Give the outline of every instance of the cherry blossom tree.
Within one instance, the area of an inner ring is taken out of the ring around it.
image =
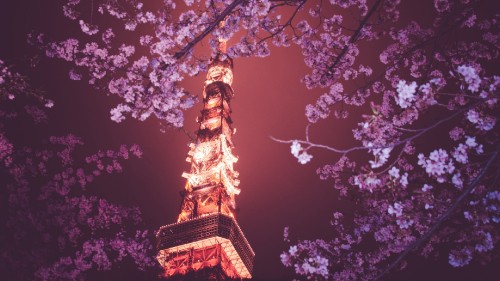
[[[457,1],[435,0],[433,18],[426,23],[411,20],[407,25],[399,22],[399,1],[373,1],[370,6],[364,1],[329,1],[340,8],[359,10],[360,19],[355,29],[344,28],[341,14],[322,19],[322,6],[310,11],[323,24],[316,28],[304,21],[300,26],[303,36],[299,41],[304,51],[311,50],[304,60],[312,70],[303,80],[309,88],[328,88],[327,92],[313,104],[307,105],[305,113],[308,120],[305,139],[276,141],[291,144],[291,153],[303,165],[313,158],[315,148],[332,152],[332,163],[319,168],[317,172],[321,179],[332,181],[341,196],[351,200],[359,207],[352,222],[346,222],[341,212],[334,213],[331,222],[336,234],[330,241],[325,239],[296,241],[281,256],[283,265],[294,268],[296,274],[310,278],[333,280],[378,280],[395,268],[404,268],[406,259],[411,252],[426,257],[445,256],[452,267],[461,267],[474,263],[486,263],[499,256],[495,248],[499,235],[499,205],[498,175],[500,146],[497,126],[500,78],[490,61],[498,61],[499,50],[497,16],[484,12],[487,1]],[[361,112],[362,120],[352,129],[355,146],[344,148],[314,142],[312,131],[316,123],[353,118],[351,112]],[[378,57],[381,64],[365,65],[358,58],[366,49],[364,42],[383,42],[384,46]],[[370,111],[352,109],[368,105]],[[284,238],[289,241],[287,228]],[[438,138],[447,139],[442,144]]]
[[[150,269],[153,264],[151,238],[147,230],[141,230],[141,214],[138,209],[120,206],[88,192],[96,178],[104,174],[120,173],[123,169],[120,162],[131,157],[141,157],[142,153],[137,145],[127,146],[123,145],[117,150],[99,151],[82,159],[75,157],[75,153],[83,143],[81,139],[71,134],[60,136],[50,136],[46,142],[31,141],[24,145],[20,144],[18,125],[25,120],[37,124],[48,122],[47,110],[54,106],[54,102],[45,98],[42,91],[32,88],[26,78],[17,73],[0,61],[0,174],[2,181],[2,215],[0,221],[2,232],[0,236],[2,261],[0,268],[3,277],[15,280],[74,280],[83,278],[89,270],[108,270],[123,261],[132,261],[136,267],[143,270]]]
[[[183,3],[166,0],[156,6],[134,0],[93,2],[89,13],[86,1],[66,0],[63,9],[64,15],[80,27],[82,34],[57,41],[48,34],[31,33],[29,40],[51,57],[67,61],[72,67],[68,70],[70,79],[87,81],[101,92],[118,96],[122,102],[110,111],[112,121],[121,122],[127,115],[142,121],[154,115],[167,126],[183,127],[183,110],[191,108],[197,98],[178,85],[185,77],[194,76],[206,69],[209,56],[197,50],[196,46],[204,40],[209,40],[212,53],[216,52],[218,39],[232,39],[233,44],[226,54],[232,58],[269,56],[272,48],[296,45],[301,49],[304,63],[310,70],[302,80],[308,89],[325,91],[315,103],[304,106],[308,122],[303,139],[275,141],[291,145],[291,153],[302,165],[310,162],[317,150],[331,152],[331,162],[317,169],[319,178],[331,181],[341,197],[351,201],[359,207],[352,221],[346,221],[341,211],[333,214],[331,224],[337,235],[329,239],[291,241],[286,229],[285,239],[292,244],[280,257],[284,266],[293,268],[299,277],[332,280],[377,280],[394,269],[404,267],[406,258],[413,253],[431,258],[444,256],[454,268],[476,263],[486,263],[498,256],[494,246],[498,243],[500,195],[498,188],[498,104],[500,79],[497,72],[499,45],[498,14],[490,9],[495,1],[479,0],[435,0],[412,6],[423,13],[404,14],[407,4],[397,0],[341,0],[319,1],[293,0],[209,0],[205,1],[187,0]],[[320,123],[348,122],[353,123],[351,148],[315,142],[315,129]]]

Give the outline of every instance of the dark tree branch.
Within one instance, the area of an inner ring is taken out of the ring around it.
[[[426,240],[430,238],[439,227],[449,218],[476,186],[483,178],[488,170],[489,170],[497,158],[500,151],[500,145],[498,145],[496,149],[492,154],[486,163],[480,174],[474,179],[464,191],[455,201],[445,213],[441,215],[430,229],[422,236],[417,240],[412,243],[383,271],[373,280],[378,280],[388,273],[393,269],[410,253],[416,249],[423,244]]]

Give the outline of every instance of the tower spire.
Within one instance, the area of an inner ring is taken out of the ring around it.
[[[218,39],[218,52],[222,54],[226,54],[227,52],[226,46],[227,42],[227,40],[223,39],[219,36]],[[225,25],[225,20],[223,20],[219,22],[219,29],[222,29]]]
[[[158,262],[165,268],[165,276],[173,280],[239,280],[251,277],[254,253],[235,219],[235,195],[240,194],[238,172],[234,170],[233,165],[238,159],[233,153],[233,133],[230,102],[234,94],[232,87],[233,75],[232,71],[233,63],[231,58],[220,55],[226,53],[226,41],[219,38],[218,52],[209,65],[203,92],[203,110],[197,119],[200,125],[195,142],[190,144],[187,161],[191,163],[190,171],[182,174],[186,181],[180,212],[176,223],[161,227],[157,233]]]
[[[228,53],[227,52],[227,41],[220,38],[218,40],[218,52],[224,54]]]

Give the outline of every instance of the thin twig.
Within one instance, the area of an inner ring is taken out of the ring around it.
[[[283,31],[287,26],[291,26],[292,24],[293,19],[295,18],[298,12],[301,8],[306,2],[308,0],[302,0],[293,13],[290,17],[285,24],[281,25],[275,32],[270,32],[270,35],[267,36],[259,40],[260,41],[256,44],[260,44],[265,41],[275,36]]]

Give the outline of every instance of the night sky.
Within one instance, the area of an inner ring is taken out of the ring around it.
[[[236,93],[232,103],[234,126],[237,130],[234,138],[235,152],[239,159],[234,168],[240,175],[242,193],[236,198],[238,209],[237,220],[256,254],[254,269],[255,280],[292,280],[291,270],[283,267],[278,255],[289,248],[282,237],[284,227],[289,226],[292,239],[329,238],[329,217],[336,210],[348,212],[356,207],[346,200],[339,201],[337,192],[328,181],[321,181],[315,172],[316,168],[328,163],[336,156],[324,151],[312,151],[314,158],[306,165],[299,164],[291,154],[289,146],[271,141],[270,136],[286,139],[304,138],[304,129],[307,123],[304,113],[305,105],[314,101],[323,92],[307,90],[300,80],[307,71],[297,46],[284,49],[272,49],[270,57],[263,59],[235,59],[233,88]],[[145,227],[153,230],[176,221],[181,201],[179,193],[184,187],[185,179],[181,177],[182,171],[189,171],[189,163],[185,162],[189,140],[188,135],[174,129],[168,129],[163,134],[158,120],[151,118],[144,122],[130,119],[118,124],[110,120],[110,110],[120,101],[115,97],[98,93],[83,81],[70,81],[67,73],[69,66],[61,61],[49,60],[42,56],[38,66],[34,69],[26,67],[28,58],[37,51],[25,43],[26,34],[32,30],[40,31],[55,39],[62,39],[78,33],[79,27],[63,18],[59,1],[5,1],[0,2],[0,58],[31,79],[33,85],[46,91],[48,97],[55,101],[55,107],[49,113],[49,122],[35,127],[20,127],[20,136],[33,139],[69,133],[82,137],[86,147],[76,152],[84,156],[99,149],[116,149],[121,144],[139,144],[144,152],[143,158],[125,161],[123,174],[100,177],[89,190],[114,202],[129,206],[137,206],[142,210]],[[390,275],[384,280],[494,280],[500,271],[491,265],[487,267],[475,266],[457,270],[448,265],[444,256],[436,261],[424,261],[412,257],[407,271]],[[316,142],[345,147],[353,144],[351,127],[361,120],[361,112],[353,112],[360,118],[353,118],[348,122],[331,121],[321,122],[311,129],[311,136]],[[186,89],[201,96],[205,72],[193,78],[187,78],[182,82]],[[194,121],[201,108],[200,103],[185,113],[185,128],[194,135],[198,124]],[[411,6],[404,7],[402,17],[414,16],[432,6],[428,4],[416,10]],[[205,41],[197,50],[209,47]],[[375,61],[368,54],[360,58]],[[121,280],[134,280],[122,276]]]

